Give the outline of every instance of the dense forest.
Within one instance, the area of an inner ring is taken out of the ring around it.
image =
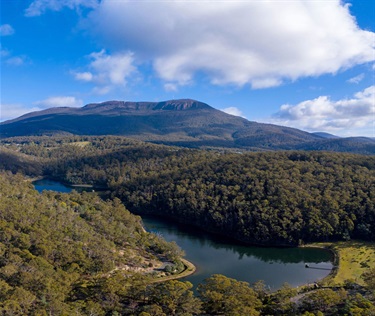
[[[48,310],[50,315],[61,315],[62,311],[69,315],[68,311],[79,310],[86,310],[92,302],[103,300],[102,304],[118,298],[111,297],[113,288],[132,286],[126,279],[145,282],[147,274],[141,280],[136,271],[150,271],[151,267],[162,262],[178,263],[183,252],[173,243],[168,243],[158,236],[146,232],[142,229],[140,218],[129,213],[119,200],[105,202],[94,193],[82,193],[62,194],[49,191],[39,194],[28,181],[19,175],[13,175],[1,172],[0,179],[0,304],[4,315],[30,315],[32,310],[34,315],[44,315],[41,311]],[[111,302],[111,310],[119,303]],[[121,271],[123,276],[119,279],[117,271]],[[101,298],[95,297],[100,292]]]
[[[200,153],[178,157],[174,155],[164,160],[164,165],[154,163],[153,167],[132,178],[112,187],[113,195],[121,198],[132,211],[137,213],[148,212],[170,217],[185,223],[191,223],[214,232],[226,234],[242,241],[260,244],[298,245],[305,242],[359,238],[369,240],[375,240],[375,180],[374,157],[364,157],[336,154],[287,152],[289,153],[274,153],[207,155]]]
[[[260,153],[207,151],[178,148],[144,143],[120,137],[71,137],[43,138],[19,138],[3,141],[2,167],[9,170],[24,170],[25,174],[50,176],[68,183],[88,183],[108,190],[110,198],[120,198],[129,210],[137,214],[150,213],[171,218],[183,223],[198,226],[215,233],[223,234],[244,242],[265,245],[297,245],[313,241],[344,240],[355,238],[375,241],[375,157],[340,153],[291,151],[285,152],[264,152]]]
[[[40,195],[22,175],[1,171],[0,179],[0,314],[5,315],[122,315],[160,316],[219,315],[237,316],[245,315],[324,315],[362,315],[374,315],[375,309],[371,292],[353,293],[351,289],[318,289],[297,295],[297,290],[285,285],[275,293],[269,293],[263,282],[259,281],[252,285],[220,275],[213,275],[200,284],[194,294],[191,283],[174,280],[157,283],[153,282],[156,276],[151,270],[159,261],[177,262],[182,254],[176,244],[164,242],[159,236],[145,232],[141,227],[139,217],[130,214],[119,200],[104,201],[95,193],[75,193],[65,194],[45,191]],[[375,290],[375,272],[373,268],[363,276],[369,290]]]

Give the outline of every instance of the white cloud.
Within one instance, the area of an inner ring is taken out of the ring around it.
[[[74,73],[75,79],[78,80],[85,81],[89,82],[93,80],[93,76],[91,72],[76,72],[78,73]]]
[[[375,84],[356,94],[350,99],[344,99],[335,101],[326,96],[320,96],[312,100],[307,100],[295,105],[286,104],[281,106],[280,111],[274,115],[272,122],[276,124],[291,126],[311,131],[337,131],[355,128],[369,128],[374,124],[375,118]]]
[[[24,55],[18,56],[12,56],[12,52],[7,49],[2,47],[1,42],[0,45],[0,54],[1,62],[8,65],[13,66],[19,66],[27,64],[31,64],[31,60],[28,57]]]
[[[114,51],[129,50],[134,53],[133,58],[138,62],[151,63],[158,76],[169,84],[185,85],[191,83],[197,73],[205,75],[214,84],[221,85],[230,84],[239,86],[250,85],[254,88],[265,88],[279,85],[286,81],[335,72],[375,60],[374,33],[359,29],[354,18],[350,14],[348,5],[343,5],[341,0],[325,1],[217,1],[213,0],[201,1],[118,1],[104,0],[89,15],[83,26]]]
[[[5,103],[1,104],[0,109],[1,107],[0,116],[0,121],[3,121],[13,119],[30,112],[39,111],[47,108],[54,107],[79,107],[83,105],[83,101],[74,97],[70,96],[54,96],[56,97],[51,97],[44,100],[34,102],[32,107],[21,104],[13,104]]]
[[[168,83],[164,84],[164,89],[168,92],[176,92],[178,89],[178,85],[173,83]]]
[[[1,58],[6,57],[10,55],[10,52],[6,49],[1,49],[0,54],[0,56],[3,57]]]
[[[95,8],[98,4],[98,0],[34,0],[30,5],[25,11],[25,16],[30,17],[43,15],[47,10],[55,11],[59,11],[66,7],[72,9],[78,10],[82,7],[91,8]]]
[[[16,66],[20,66],[24,64],[25,62],[24,58],[17,56],[16,57],[12,57],[6,60],[6,63],[9,65]]]
[[[236,107],[227,107],[229,108],[222,109],[220,110],[228,114],[234,115],[235,116],[239,116],[245,118],[245,117],[242,112],[241,110]]]
[[[38,107],[32,107],[32,108],[24,106],[23,104],[6,104],[2,103],[0,106],[1,111],[0,112],[0,121],[3,121],[13,119],[27,113],[35,111],[42,110]]]
[[[98,94],[104,94],[110,91],[113,86],[125,86],[128,78],[136,73],[136,68],[133,64],[134,60],[133,54],[129,52],[109,55],[103,50],[101,51],[92,53],[88,56],[91,61],[88,67],[90,71],[80,72],[73,72],[75,79],[88,82],[92,82],[97,85],[96,90],[101,92]]]
[[[364,73],[362,73],[358,75],[354,77],[353,77],[346,81],[349,83],[357,84],[363,80],[365,76]]]
[[[94,94],[103,95],[104,95],[110,92],[112,88],[111,86],[103,86],[101,87],[94,87],[93,92]]]
[[[12,35],[14,34],[14,30],[12,26],[8,24],[4,24],[0,26],[0,36],[7,36]]]
[[[83,101],[74,97],[70,96],[54,96],[56,97],[51,97],[44,100],[37,101],[33,103],[33,104],[38,106],[40,109],[54,107],[79,107],[83,105]]]

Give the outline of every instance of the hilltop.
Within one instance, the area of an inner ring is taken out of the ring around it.
[[[291,150],[296,149],[341,151],[368,154],[375,154],[375,140],[368,138],[328,138],[324,135],[310,133],[292,128],[270,124],[259,123],[225,113],[205,103],[190,99],[182,99],[159,102],[138,102],[110,101],[88,104],[80,108],[64,107],[52,108],[26,114],[18,118],[1,123],[1,139],[16,136],[31,136],[68,134],[73,135],[121,135],[144,141],[195,148],[204,147],[234,148],[246,150]]]

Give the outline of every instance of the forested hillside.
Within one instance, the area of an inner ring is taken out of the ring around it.
[[[252,285],[219,275],[213,275],[200,285],[194,295],[191,283],[174,280],[160,283],[152,283],[159,272],[155,268],[162,262],[171,262],[178,268],[181,251],[175,244],[166,243],[160,236],[143,232],[139,217],[130,214],[117,197],[121,198],[130,210],[160,214],[247,242],[265,244],[295,245],[305,241],[358,238],[374,241],[375,157],[344,154],[294,152],[240,153],[200,151],[148,144],[119,137],[71,137],[49,138],[8,139],[1,143],[0,169],[7,169],[20,174],[0,172],[0,312],[5,315],[185,315],[317,315],[320,311],[327,315],[372,315],[375,311],[372,293],[362,289],[353,290],[349,281],[345,289],[319,289],[297,294],[297,290],[286,285],[274,293],[269,293],[262,281]],[[51,192],[38,193],[21,173],[32,176],[47,176],[71,183],[90,183],[104,189],[100,197],[95,193],[74,193],[66,194]],[[374,268],[369,268],[363,277],[368,290],[374,290]]]
[[[354,238],[375,240],[375,157],[347,154],[316,152],[289,152],[239,153],[193,150],[143,143],[119,137],[90,138],[50,138],[18,139],[7,145],[7,152],[12,151],[13,155],[43,162],[43,174],[54,177],[69,183],[88,183],[107,188],[111,196],[120,198],[131,211],[138,213],[150,213],[165,216],[249,243],[272,245],[296,245],[310,241],[343,240]],[[10,169],[15,159],[2,163]],[[29,169],[25,164],[25,173]]]
[[[23,177],[0,172],[0,310],[3,315],[48,315],[85,315],[89,315],[90,309],[104,311],[96,315],[103,315],[105,310],[125,310],[132,300],[140,300],[133,288],[145,286],[149,282],[145,273],[135,273],[145,271],[161,261],[178,262],[182,253],[175,244],[166,242],[158,236],[144,232],[140,222],[140,218],[129,213],[119,200],[104,202],[97,195],[90,193],[63,194],[51,192],[40,194]]]
[[[117,201],[104,202],[94,193],[77,193],[63,194],[51,192],[38,193],[22,176],[0,172],[0,314],[5,315],[78,315],[102,316],[109,315],[169,316],[218,315],[311,315],[305,313],[324,311],[325,315],[372,315],[375,311],[372,295],[368,292],[352,294],[351,290],[341,289],[337,291],[330,289],[315,290],[297,296],[297,290],[285,285],[273,294],[269,292],[264,283],[260,281],[252,285],[220,275],[213,275],[197,287],[197,294],[193,293],[191,283],[174,280],[153,284],[152,279],[155,275],[146,273],[150,268],[149,263],[145,268],[145,259],[154,263],[161,258],[172,260],[181,255],[175,245],[164,242],[160,237],[143,232],[139,224],[139,218],[132,215]],[[369,289],[374,289],[374,268],[363,276]]]
[[[147,212],[174,218],[181,222],[190,223],[211,231],[224,234],[246,242],[271,245],[297,245],[309,241],[346,240],[352,238],[375,240],[375,181],[374,158],[324,153],[296,153],[275,153],[208,155],[201,153],[189,154],[182,157],[173,156],[165,159],[163,167],[154,162],[154,167],[113,187],[113,196],[120,197],[131,210],[138,213]]]

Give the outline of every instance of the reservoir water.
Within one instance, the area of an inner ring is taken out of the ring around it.
[[[185,251],[186,259],[195,264],[197,268],[196,273],[184,279],[189,281],[196,285],[213,274],[222,274],[235,279],[252,283],[262,279],[271,290],[279,289],[285,281],[295,287],[308,283],[312,283],[328,275],[332,267],[332,258],[330,252],[322,249],[312,248],[285,248],[255,247],[242,245],[228,241],[224,238],[209,234],[193,228],[177,224],[167,220],[148,216],[142,216],[143,223],[147,231],[153,232],[161,235],[168,241],[174,241]],[[39,192],[46,190],[51,190],[61,192],[70,192],[73,188],[51,180],[40,180],[33,183]],[[309,268],[305,268],[305,264],[309,264]]]
[[[38,192],[42,192],[43,190],[47,190],[65,193],[69,193],[73,190],[75,190],[79,192],[86,191],[92,191],[92,188],[87,186],[70,186],[60,183],[60,182],[49,179],[41,179],[33,182],[33,184],[35,188]]]

